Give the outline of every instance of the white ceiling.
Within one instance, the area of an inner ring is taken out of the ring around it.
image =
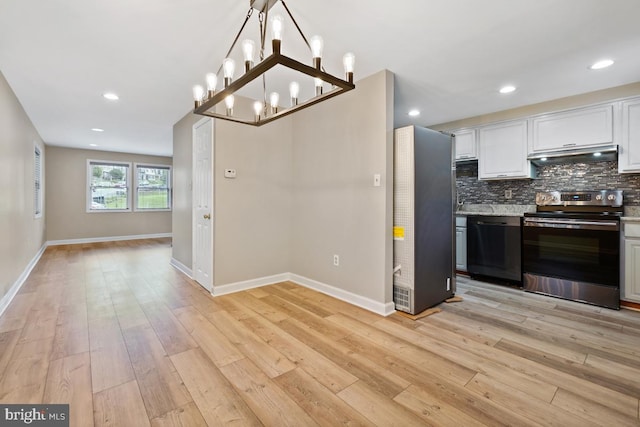
[[[332,0],[316,1],[284,0],[307,36],[321,34],[325,41],[325,67],[329,73],[342,75],[341,57],[346,50],[356,53],[356,81],[385,68],[395,73],[395,126],[414,124],[425,126],[640,81],[640,0],[401,0],[393,2],[378,0]],[[206,71],[216,71],[249,9],[249,0],[0,0],[0,68],[45,142],[51,145],[98,149],[171,156],[173,124],[192,108],[191,85],[201,82]],[[590,64],[605,57],[617,61],[611,68],[595,71],[587,69]],[[499,95],[498,89],[509,82],[519,89],[510,95]],[[100,96],[109,90],[117,93],[121,100],[111,103]],[[422,112],[418,118],[407,117],[408,108],[419,108]],[[286,29],[284,43],[295,34],[291,26]],[[94,127],[106,129],[102,134],[90,131]]]

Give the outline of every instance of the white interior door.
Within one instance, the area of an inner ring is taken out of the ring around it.
[[[194,279],[211,293],[213,284],[213,242],[214,232],[213,185],[214,135],[213,131],[214,121],[209,118],[205,118],[193,125],[193,186],[192,191],[193,199],[193,250],[192,254]]]

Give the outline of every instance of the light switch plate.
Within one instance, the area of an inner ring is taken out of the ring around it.
[[[381,175],[379,174],[374,174],[374,179],[373,183],[374,187],[380,187],[381,185]]]
[[[236,170],[234,169],[226,169],[225,168],[224,173],[225,178],[236,178]]]

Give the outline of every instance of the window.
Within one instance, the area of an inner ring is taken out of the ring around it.
[[[35,146],[34,157],[34,215],[36,219],[42,217],[43,200],[42,183],[42,160],[41,151],[38,146]]]
[[[131,164],[123,162],[116,162],[88,160],[88,185],[87,212],[113,212],[115,211],[126,212],[131,210],[130,203],[131,198],[130,191],[130,174]]]
[[[135,210],[140,211],[163,210],[171,210],[171,167],[166,165],[135,164]]]

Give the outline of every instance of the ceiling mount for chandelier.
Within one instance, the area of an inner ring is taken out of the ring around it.
[[[345,79],[336,77],[326,72],[322,66],[323,42],[322,37],[314,36],[307,40],[283,0],[250,0],[250,8],[244,21],[217,73],[206,74],[206,89],[198,85],[193,88],[195,104],[194,113],[206,116],[257,126],[262,125],[355,88],[353,77],[355,57],[352,53],[345,54],[343,60]],[[279,14],[269,18],[269,11],[277,2],[281,4],[311,53],[311,65],[307,65],[281,53],[284,19]],[[243,74],[235,80],[236,64],[231,55],[237,43],[254,11],[258,11],[259,31],[259,46],[252,39],[246,39],[241,42],[244,62]],[[274,73],[282,70],[284,75],[294,73],[302,78],[313,82],[313,88],[303,88],[297,78],[288,83],[290,101],[283,106],[279,91],[268,91],[267,73]],[[239,90],[250,85],[261,78],[260,96],[248,96],[254,98],[253,109],[248,112],[244,109],[234,109],[235,97]],[[268,29],[271,33],[271,55],[265,57],[265,43]],[[222,72],[222,89],[217,89],[218,75]],[[301,94],[306,91],[312,92],[309,96],[302,98]]]

